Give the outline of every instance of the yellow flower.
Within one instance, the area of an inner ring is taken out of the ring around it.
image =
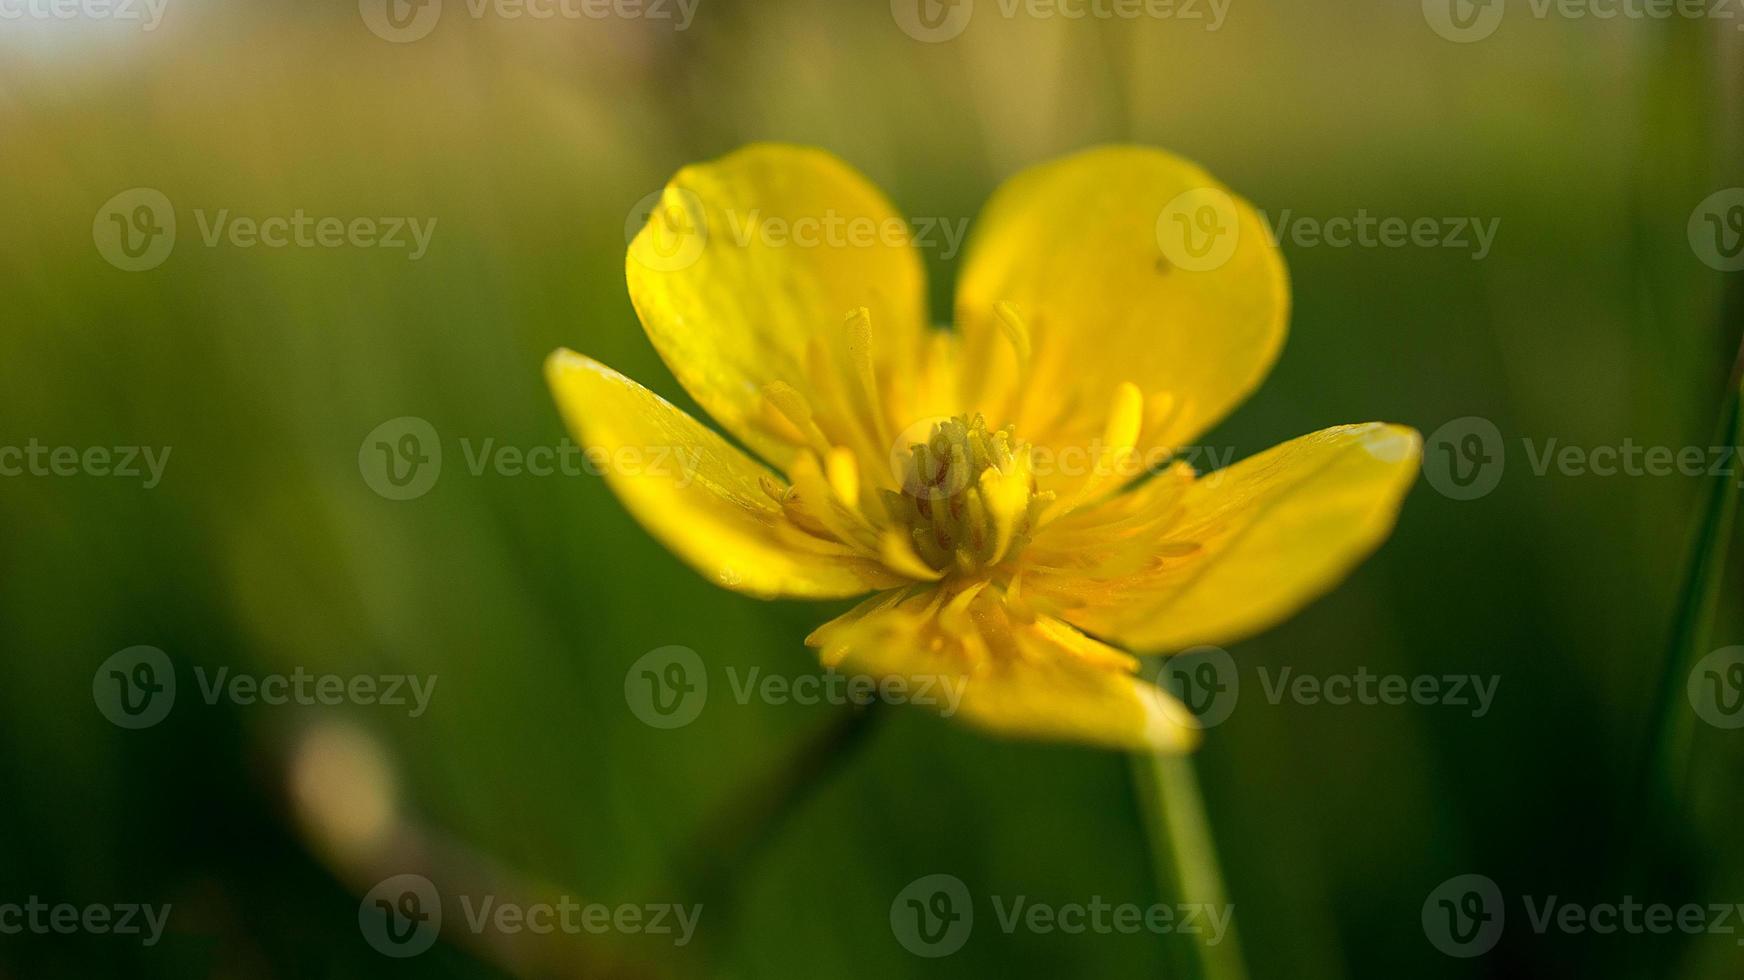
[[[1195,718],[1166,692],[1138,678],[1133,656],[1237,640],[1274,624],[1333,586],[1385,538],[1417,470],[1421,438],[1410,428],[1374,423],[1325,429],[1203,476],[1175,455],[1239,404],[1269,370],[1284,340],[1289,301],[1284,263],[1255,212],[1196,166],[1150,147],[1101,146],[1023,172],[1001,187],[982,215],[962,270],[952,332],[930,328],[923,271],[906,223],[864,177],[822,150],[762,143],[677,173],[628,251],[628,290],[648,336],[684,388],[729,434],[773,469],[640,385],[587,357],[561,349],[548,358],[547,375],[571,431],[605,466],[606,478],[633,516],[681,558],[718,583],[751,596],[832,599],[876,593],[808,638],[827,666],[875,676],[961,685],[959,716],[996,733],[1132,748],[1187,749],[1197,741]],[[684,459],[683,468],[622,462]]]

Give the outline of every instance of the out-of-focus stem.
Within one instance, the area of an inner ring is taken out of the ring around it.
[[[734,799],[708,824],[677,870],[676,880],[689,899],[726,912],[725,898],[762,849],[776,836],[796,810],[818,790],[828,777],[845,765],[874,729],[874,722],[885,713],[876,702],[866,706],[851,706],[837,713],[828,723],[796,746],[784,764],[776,767]]]
[[[1245,980],[1247,974],[1235,923],[1191,756],[1153,753],[1134,756],[1135,777],[1146,812],[1145,825],[1150,836],[1157,886],[1166,898],[1172,895],[1177,902],[1214,912],[1230,925],[1213,941],[1209,932],[1196,937],[1176,936],[1177,941],[1194,943],[1192,951],[1175,957],[1180,967],[1179,975],[1207,980]]]

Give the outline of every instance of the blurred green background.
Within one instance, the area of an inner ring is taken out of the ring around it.
[[[984,0],[960,37],[918,42],[884,3],[702,0],[688,29],[645,18],[476,19],[454,0],[425,38],[392,44],[352,4],[169,2],[158,27],[19,17],[0,22],[0,444],[173,447],[161,484],[85,475],[0,478],[0,901],[172,903],[169,931],[155,948],[118,936],[0,935],[0,977],[592,975],[618,962],[701,976],[1178,976],[1182,937],[1001,933],[984,901],[970,942],[939,961],[912,956],[891,935],[891,898],[918,876],[949,872],[976,893],[1052,902],[1161,902],[1129,759],[1085,748],[1000,742],[918,710],[893,710],[705,910],[697,939],[680,951],[651,936],[445,941],[409,960],[384,958],[359,935],[359,897],[387,873],[612,902],[674,901],[673,866],[728,802],[769,778],[835,709],[736,703],[720,688],[695,723],[666,732],[643,725],[625,704],[625,670],[649,649],[684,644],[719,671],[816,672],[801,638],[835,608],[759,603],[713,587],[648,538],[596,477],[472,476],[460,441],[551,447],[565,436],[539,371],[548,350],[570,345],[690,407],[640,331],[623,287],[626,222],[675,169],[760,138],[824,145],[870,175],[905,214],[961,223],[1015,170],[1098,141],[1153,143],[1197,160],[1267,212],[1498,220],[1494,249],[1304,247],[1285,241],[1296,303],[1289,343],[1269,383],[1207,442],[1247,453],[1331,424],[1383,418],[1431,431],[1465,415],[1493,420],[1511,452],[1495,492],[1459,502],[1420,481],[1391,540],[1345,586],[1278,629],[1232,649],[1249,686],[1195,758],[1252,977],[1737,976],[1744,958],[1735,936],[1535,935],[1514,897],[1720,903],[1744,899],[1739,735],[1696,725],[1688,803],[1663,827],[1646,820],[1638,771],[1704,483],[1698,478],[1535,475],[1521,444],[1708,446],[1739,332],[1738,312],[1685,233],[1698,202],[1744,181],[1735,21],[1536,18],[1523,3],[1478,44],[1438,37],[1417,3],[1234,1],[1217,31],[1187,20],[1008,17]],[[1477,675],[1500,677],[1495,709],[1268,704],[1253,670]],[[205,704],[194,674],[231,671],[438,676],[429,709]],[[194,211],[241,215],[415,216],[438,221],[426,256],[382,248],[243,248],[203,243]],[[169,718],[138,732],[111,725],[93,704],[93,673],[114,652],[145,643],[170,655],[181,689]],[[1443,880],[1485,873],[1511,898],[1502,942],[1481,958],[1449,958],[1426,939],[1420,909]],[[416,500],[385,500],[359,475],[358,448],[380,423],[407,415],[428,420],[444,445],[441,480]],[[93,217],[116,193],[141,186],[162,191],[178,214],[177,247],[158,268],[122,272],[94,247]],[[1734,558],[1710,646],[1744,642]],[[945,320],[958,256],[927,252],[935,316]],[[386,826],[395,867],[355,839]]]

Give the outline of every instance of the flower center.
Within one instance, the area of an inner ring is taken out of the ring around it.
[[[914,443],[901,463],[901,488],[883,493],[885,506],[894,523],[905,530],[915,553],[927,566],[941,573],[971,573],[990,568],[1021,549],[1055,495],[1037,491],[1030,445],[1016,439],[1011,425],[992,432],[981,415],[953,417],[933,424],[924,442]]]

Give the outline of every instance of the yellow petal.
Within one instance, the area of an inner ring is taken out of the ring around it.
[[[762,396],[766,385],[780,381],[810,399],[821,424],[837,444],[854,445],[839,429],[852,423],[841,416],[866,411],[866,356],[886,384],[917,366],[926,334],[924,272],[904,221],[874,186],[843,162],[822,150],[775,144],[753,144],[710,163],[688,166],[671,179],[648,223],[631,243],[626,261],[629,292],[648,336],[684,388],[728,431],[778,466],[788,463],[791,432],[770,424]],[[813,340],[823,345],[827,379],[813,377]]]
[[[977,222],[958,292],[956,316],[964,335],[964,387],[990,419],[1015,422],[1020,436],[1040,447],[1081,450],[1093,446],[1108,424],[1109,394],[1130,381],[1146,398],[1145,420],[1136,445],[1141,460],[1154,450],[1183,447],[1225,415],[1263,379],[1283,345],[1288,311],[1288,281],[1281,256],[1255,210],[1198,167],[1158,149],[1106,145],[1021,172],[999,188]],[[1069,457],[1061,454],[1062,466],[1045,475],[1045,486],[1066,490],[1086,475],[1067,472]],[[1012,314],[1001,305],[1009,302],[1029,329],[1025,343],[1010,340]],[[1017,349],[1027,344],[1031,361],[1025,374]]]
[[[1042,617],[1026,622],[1009,614],[989,590],[976,594],[965,591],[949,602],[935,589],[904,598],[897,594],[872,599],[814,632],[807,642],[820,648],[821,661],[844,673],[900,680],[907,699],[920,708],[955,717],[1002,736],[1083,743],[1112,748],[1184,751],[1197,744],[1198,722],[1170,694],[1134,676],[1134,658],[1088,637],[1057,619]]]
[[[1419,468],[1421,438],[1413,429],[1370,422],[1327,429],[1284,444],[1191,482],[1161,476],[1073,520],[1043,528],[1027,554],[1040,564],[1025,570],[1025,591],[1079,627],[1139,651],[1166,652],[1206,643],[1227,644],[1272,626],[1335,586],[1387,537]]]
[[[596,361],[564,349],[548,357],[545,373],[569,428],[595,465],[604,460],[604,477],[635,518],[679,557],[718,584],[759,597],[837,598],[860,594],[899,581],[871,562],[841,555],[839,549],[822,543],[811,549],[804,534],[779,532],[786,520],[764,485],[784,489],[762,466],[721,437],[657,395]]]

